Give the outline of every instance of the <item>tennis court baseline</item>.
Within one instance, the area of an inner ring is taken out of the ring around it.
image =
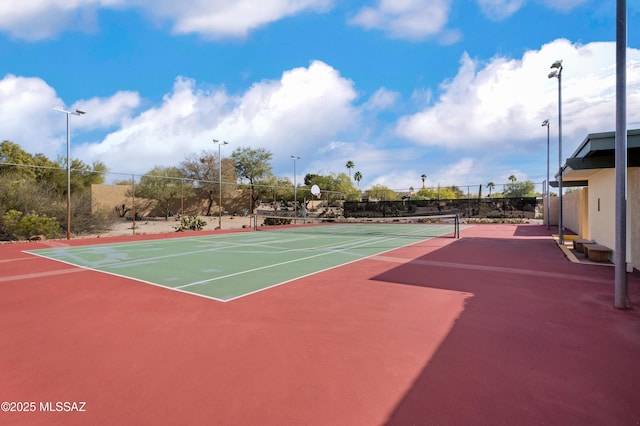
[[[266,227],[264,232],[235,233],[193,237],[32,250],[25,252],[88,269],[136,280],[147,283],[222,301],[228,301],[279,285],[309,275],[431,238],[455,233],[452,225],[432,224],[376,224],[349,223],[317,226]]]

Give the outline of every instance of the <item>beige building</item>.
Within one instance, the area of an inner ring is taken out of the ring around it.
[[[584,238],[592,240],[611,249],[613,254],[616,239],[615,230],[615,132],[589,134],[571,157],[567,159],[563,171],[563,188],[581,188],[563,195],[563,224],[565,228],[574,232]],[[640,270],[640,129],[628,130],[627,147],[627,262]],[[550,218],[557,217],[557,200],[552,200]]]

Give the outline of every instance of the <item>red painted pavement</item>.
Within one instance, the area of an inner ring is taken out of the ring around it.
[[[640,313],[613,309],[613,267],[569,263],[542,225],[477,225],[462,231],[462,239],[435,239],[321,273],[225,304],[120,278],[75,268],[20,252],[67,241],[0,245],[0,401],[36,402],[36,412],[0,412],[0,424],[120,424],[337,425],[602,424],[619,425],[640,423],[640,398],[635,385],[640,382]],[[83,412],[43,412],[41,408],[56,407],[56,402],[86,402]],[[631,301],[638,304],[640,280],[636,272],[629,277]],[[79,240],[70,244],[87,244],[99,241]]]

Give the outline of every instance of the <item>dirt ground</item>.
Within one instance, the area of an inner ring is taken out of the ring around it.
[[[180,221],[174,217],[167,220],[163,218],[145,218],[135,222],[135,235],[155,234],[176,232],[176,228],[180,226]],[[73,238],[85,238],[106,237],[132,235],[134,234],[133,223],[131,220],[123,220],[117,222],[107,231],[96,233],[77,236]],[[252,226],[252,220],[249,216],[244,217],[240,216],[222,216],[222,229],[234,229]],[[212,231],[218,228],[220,220],[219,217],[210,216],[212,217],[200,217],[207,223],[202,230]]]

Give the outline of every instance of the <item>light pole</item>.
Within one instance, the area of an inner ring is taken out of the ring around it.
[[[549,215],[550,211],[549,181],[550,177],[550,133],[550,126],[549,119],[547,119],[542,122],[542,126],[547,128],[547,152],[546,175],[546,189],[545,187],[546,195],[546,210],[545,214],[546,222],[546,228],[550,230],[550,219]]]
[[[300,157],[295,155],[291,155],[292,160],[293,158],[294,173],[294,177],[293,181],[294,187],[294,216],[297,220],[297,194],[296,173],[296,160],[300,159]],[[296,223],[295,221],[294,219],[294,223]]]
[[[558,142],[559,164],[558,176],[559,204],[559,221],[558,225],[559,231],[559,243],[564,245],[563,218],[563,188],[562,165],[562,108],[561,85],[561,76],[563,68],[562,64],[562,60],[556,60],[551,66],[551,71],[548,75],[548,78],[558,78]]]
[[[229,143],[226,141],[220,141],[213,139],[214,144],[217,144],[219,153],[218,155],[219,165],[219,227],[218,227],[221,231],[222,219],[222,184],[221,151],[221,146]]]
[[[70,186],[70,136],[69,115],[75,115],[79,116],[85,114],[86,112],[77,109],[74,111],[69,111],[59,106],[57,106],[52,109],[66,114],[66,133],[67,137],[66,154],[67,187],[67,240],[70,240],[71,232],[71,209]]]

